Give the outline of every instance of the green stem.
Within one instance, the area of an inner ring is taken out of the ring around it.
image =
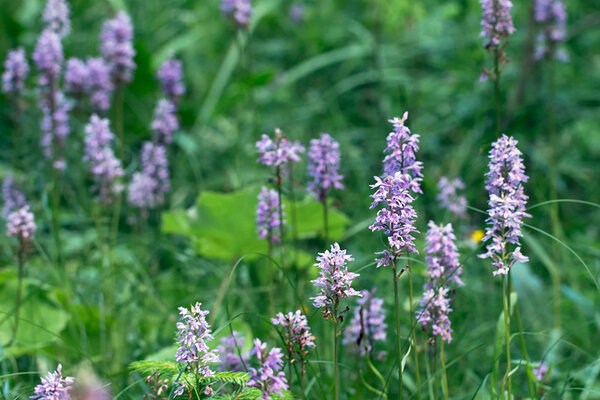
[[[378,379],[382,385],[383,387],[382,391],[380,391],[380,393],[384,400],[387,400],[387,383],[385,379],[381,373],[377,369],[373,364],[370,356],[370,352],[368,351],[367,350],[366,357],[367,363],[369,367],[373,373]]]
[[[329,246],[329,233],[328,212],[328,207],[327,200],[326,200],[322,202],[323,208],[323,222],[325,247]]]
[[[392,260],[392,270],[394,275],[393,279],[394,289],[395,311],[396,335],[396,348],[397,354],[398,376],[399,381],[398,392],[398,399],[401,400],[402,398],[403,379],[402,362],[401,346],[400,327],[400,309],[398,287],[398,278],[396,261],[395,256]]]
[[[421,383],[420,374],[419,361],[416,332],[415,323],[415,316],[413,294],[413,287],[412,272],[409,268],[409,291],[410,309],[411,327],[411,331],[413,343],[413,354],[415,365],[415,372],[417,391],[417,399],[421,400],[421,389],[420,391]]]
[[[434,399],[436,400],[438,399],[439,387],[439,381],[437,373],[437,344],[434,342],[431,347],[432,347],[432,369],[434,393]]]
[[[444,347],[444,341],[442,338],[440,345],[440,363],[442,371],[442,390],[444,398],[444,400],[448,400],[448,386],[446,370],[445,354]]]
[[[337,312],[336,308],[334,319],[334,382],[335,400],[339,400],[339,378],[338,357],[338,331]]]
[[[11,102],[13,126],[12,133],[12,165],[14,170],[18,169],[19,160],[20,152],[19,140],[20,136],[20,129],[21,111],[19,101],[19,97],[15,96]]]
[[[21,304],[22,294],[22,290],[24,274],[24,265],[25,249],[25,245],[23,239],[20,239],[20,246],[17,257],[18,261],[18,281],[16,302],[15,309],[15,323],[13,327],[12,336],[9,344],[12,344],[16,339],[18,331],[19,321],[19,317]]]
[[[525,361],[526,365],[526,374],[529,394],[532,399],[536,399],[535,388],[535,382],[533,382],[531,377],[532,373],[531,369],[524,336],[521,321],[519,308],[515,304],[515,314],[520,343],[521,346],[522,356]],[[512,278],[509,272],[508,285],[509,283],[509,293],[512,293],[514,291],[512,283]]]
[[[501,128],[501,102],[500,79],[500,51],[497,47],[494,51],[494,71],[493,73],[494,91],[495,115],[496,119],[496,138],[500,138]]]
[[[509,400],[512,398],[511,395],[511,378],[510,374],[511,370],[510,338],[510,306],[509,299],[507,293],[507,282],[506,275],[502,275],[502,288],[503,306],[504,312],[505,334],[505,343],[506,361],[507,365],[506,369],[506,373],[502,381],[502,397],[507,389],[508,393],[507,399]]]
[[[124,157],[124,121],[123,117],[124,113],[124,88],[123,84],[119,84],[117,88],[115,97],[114,106],[114,116],[115,114],[114,127],[117,135],[118,147],[118,155],[120,160],[124,162],[123,155]]]
[[[283,246],[284,238],[283,208],[282,187],[282,175],[280,170],[278,169],[276,178],[277,182],[278,207],[279,217],[280,242],[281,261],[280,265],[283,270],[284,267],[284,244]]]

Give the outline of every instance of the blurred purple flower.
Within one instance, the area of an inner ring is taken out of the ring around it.
[[[63,378],[62,373],[62,365],[59,364],[55,372],[49,372],[45,378],[41,378],[41,383],[34,388],[34,395],[29,397],[32,399],[47,400],[70,400],[71,398],[69,392],[74,381],[74,378],[68,377]]]
[[[489,172],[485,173],[486,178],[485,187],[489,194],[487,223],[486,234],[482,241],[492,241],[486,247],[486,253],[480,255],[479,258],[492,258],[493,275],[507,274],[516,261],[525,262],[529,259],[521,254],[520,239],[522,235],[521,228],[524,218],[531,217],[526,211],[526,203],[529,197],[524,193],[523,184],[528,181],[520,150],[516,147],[518,143],[514,138],[503,134],[501,138],[494,142],[490,151]]]
[[[185,87],[182,81],[183,79],[182,62],[175,58],[172,53],[169,58],[165,60],[159,69],[157,75],[163,91],[173,104],[178,104],[179,99],[185,92]]]
[[[64,0],[48,0],[44,9],[42,17],[43,22],[46,24],[46,28],[56,32],[61,38],[66,36],[70,33],[71,27],[69,16],[70,12],[67,2]]]
[[[465,217],[467,202],[465,195],[460,195],[456,192],[465,188],[464,182],[459,178],[450,181],[447,177],[444,176],[439,179],[437,186],[439,191],[437,198],[441,207],[448,210],[452,213],[459,217]]]
[[[352,319],[345,331],[344,344],[354,346],[353,349],[358,349],[361,356],[371,352],[375,341],[385,341],[387,337],[386,331],[387,325],[385,322],[385,311],[383,307],[384,303],[383,299],[375,297],[376,287],[369,291],[365,290],[361,291],[362,298],[357,299],[357,306],[355,306]]]
[[[247,383],[247,387],[254,387],[260,389],[262,393],[261,399],[268,400],[272,398],[270,394],[277,393],[280,397],[284,397],[283,391],[289,388],[284,372],[282,371],[283,365],[283,355],[280,348],[273,347],[267,354],[267,347],[266,343],[262,343],[259,339],[255,339],[253,348],[251,354],[256,356],[259,364],[258,369],[253,368],[249,368],[250,378]]]
[[[314,307],[319,309],[324,308],[322,311],[323,315],[326,319],[332,318],[336,322],[339,317],[338,305],[340,300],[352,296],[362,296],[359,292],[355,290],[351,287],[353,279],[360,275],[347,270],[346,262],[354,260],[351,255],[347,254],[346,250],[341,250],[338,242],[331,246],[331,251],[327,250],[323,253],[319,253],[316,265],[319,270],[319,277],[311,281],[315,287],[320,288],[320,293],[317,297],[312,297]]]
[[[110,74],[110,68],[102,58],[89,58],[87,61],[87,66],[89,83],[90,101],[92,108],[97,111],[105,111],[109,109],[112,92],[114,88]]]
[[[304,19],[305,13],[305,6],[303,3],[299,2],[294,2],[290,7],[288,11],[288,16],[292,22],[292,23],[296,24],[300,24]]]
[[[26,199],[24,195],[17,187],[15,183],[12,175],[7,175],[2,184],[2,194],[3,202],[2,215],[5,219],[14,211],[27,205]]]
[[[52,30],[46,29],[40,35],[36,44],[32,58],[40,72],[39,81],[39,85],[44,89],[49,90],[56,90],[56,87],[64,58],[62,44],[59,35]]]
[[[339,174],[340,154],[339,143],[332,139],[330,135],[323,133],[319,139],[311,139],[308,154],[309,165],[308,166],[308,175],[312,178],[308,185],[307,190],[314,195],[317,200],[321,202],[325,202],[329,191],[334,188],[340,190],[344,189],[344,185],[341,183],[343,176]]]
[[[2,89],[5,94],[12,96],[16,96],[20,95],[24,88],[24,83],[29,71],[29,65],[26,58],[24,49],[20,46],[19,48],[9,51],[4,64],[5,69],[2,75]]]
[[[7,234],[12,237],[16,238],[21,241],[31,240],[37,228],[34,219],[34,215],[30,210],[28,205],[26,205],[13,211],[7,216]]]
[[[41,105],[43,116],[41,123],[41,128],[43,133],[41,141],[42,148],[44,149],[44,154],[52,163],[53,168],[61,171],[65,169],[66,163],[62,155],[65,145],[67,136],[71,133],[69,122],[69,113],[71,110],[71,106],[61,91],[54,92],[54,100],[44,99]]]
[[[216,348],[216,350],[219,355],[221,362],[218,369],[222,371],[241,372],[246,370],[249,354],[241,352],[244,347],[245,343],[244,335],[236,331],[232,331],[230,335],[221,338],[220,343]]]
[[[132,78],[132,73],[136,66],[134,59],[136,53],[132,45],[133,35],[133,29],[130,18],[124,11],[119,11],[113,19],[105,21],[100,36],[100,51],[104,59],[110,68],[113,81],[115,85],[131,82]]]
[[[430,280],[426,284],[426,288],[438,287],[452,282],[460,286],[465,285],[460,278],[463,269],[460,267],[458,250],[455,243],[456,238],[453,232],[453,228],[451,224],[443,225],[437,225],[432,221],[428,222],[429,229],[426,235],[426,242],[425,247],[427,266],[427,270]]]
[[[515,30],[510,12],[512,7],[512,2],[509,0],[480,0],[482,8],[481,31],[480,36],[486,38],[485,47],[488,48],[499,47],[502,41],[515,32]]]
[[[261,140],[256,142],[256,150],[259,154],[258,163],[276,168],[281,168],[286,166],[291,162],[297,162],[301,161],[300,154],[304,153],[305,149],[298,141],[294,142],[290,142],[283,134],[280,129],[275,129],[274,137],[273,139],[265,134],[262,135]]]
[[[256,224],[258,235],[260,239],[266,239],[272,244],[279,244],[281,240],[281,225],[286,223],[285,219],[281,222],[280,217],[279,200],[277,192],[272,189],[268,189],[264,186],[263,186],[258,196],[258,202],[256,212]],[[283,212],[283,206],[282,204],[281,216],[285,217],[285,212]]]
[[[248,28],[249,24],[250,17],[252,14],[252,9],[251,0],[221,0],[221,10],[224,16],[230,19],[239,27]]]
[[[80,96],[89,92],[89,76],[87,64],[83,60],[76,58],[71,58],[67,60],[64,79],[65,83],[64,87],[66,92],[73,95]]]
[[[426,289],[424,293],[423,298],[420,302],[420,308],[416,313],[417,323],[421,324],[423,328],[431,327],[433,336],[439,336],[449,344],[452,340],[451,334],[453,331],[451,328],[451,323],[447,314],[453,310],[449,307],[450,300],[448,296],[449,289],[445,287],[434,288]],[[429,340],[433,342],[434,339]]]
[[[168,166],[168,161],[165,147],[151,142],[145,142],[143,145],[141,158],[142,170],[134,174],[128,189],[128,202],[136,207],[146,209],[153,208],[164,203],[166,194],[170,191],[170,184]]]
[[[280,312],[275,317],[270,319],[274,326],[280,326],[285,329],[282,336],[286,344],[286,348],[288,353],[289,363],[298,362],[302,367],[302,375],[304,375],[306,362],[305,358],[308,353],[308,349],[315,348],[315,338],[312,334],[306,316],[302,314],[299,309],[295,313],[289,312],[285,315]]]
[[[534,368],[532,372],[537,382],[542,383],[544,379],[548,373],[548,367],[545,362],[541,362],[538,367]]]
[[[535,52],[536,59],[540,59],[544,57],[554,57],[560,61],[568,61],[568,56],[564,48],[558,46],[566,40],[566,25],[567,15],[565,3],[561,0],[536,0],[535,5],[535,19],[540,28],[540,32],[537,37],[537,44]]]
[[[151,124],[151,127],[154,132],[154,142],[159,144],[166,145],[172,143],[173,137],[173,133],[179,129],[179,123],[175,114],[176,108],[174,104],[169,100],[163,98],[158,101],[154,111],[154,118]]]

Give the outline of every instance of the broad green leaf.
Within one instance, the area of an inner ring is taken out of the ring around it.
[[[309,239],[319,237],[323,237],[324,233],[324,228],[323,205],[310,197],[297,204],[296,210],[298,225],[298,235],[300,239]],[[347,216],[329,205],[328,212],[328,234],[330,240],[341,240],[346,228],[350,222]],[[290,204],[284,201],[287,210],[290,210]]]

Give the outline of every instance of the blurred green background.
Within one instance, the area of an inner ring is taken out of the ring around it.
[[[490,144],[494,139],[493,92],[491,82],[479,82],[479,74],[492,64],[479,36],[480,4],[476,1],[398,0],[306,1],[304,18],[297,23],[289,18],[290,0],[255,0],[250,30],[241,33],[221,16],[218,0],[115,0],[91,1],[71,0],[72,32],[64,41],[66,57],[98,56],[98,37],[103,21],[122,8],[133,17],[137,70],[125,93],[125,166],[128,178],[138,166],[141,142],[150,138],[150,117],[160,91],[155,72],[172,50],[183,62],[187,90],[180,107],[181,128],[169,153],[173,189],[167,206],[153,213],[140,231],[126,222],[135,211],[124,207],[111,270],[106,270],[106,241],[89,214],[89,204],[81,200],[81,151],[86,112],[73,115],[60,219],[66,255],[62,270],[53,266],[47,189],[48,174],[39,144],[40,135],[34,76],[28,82],[27,109],[22,134],[26,145],[17,172],[11,169],[10,103],[0,98],[0,177],[14,172],[32,203],[39,229],[34,253],[27,267],[25,312],[33,324],[22,324],[22,346],[0,349],[3,398],[12,399],[28,394],[38,375],[8,376],[19,371],[40,371],[61,361],[69,374],[91,369],[122,398],[140,398],[145,389],[140,375],[128,372],[128,364],[156,353],[173,343],[178,306],[200,301],[209,309],[215,305],[214,326],[218,331],[234,319],[233,328],[277,344],[268,317],[265,282],[266,262],[261,256],[239,257],[266,250],[254,235],[254,207],[259,185],[268,181],[270,171],[256,164],[255,140],[277,127],[304,144],[321,132],[330,133],[341,145],[345,191],[334,192],[336,238],[356,259],[351,269],[362,271],[355,285],[362,290],[376,285],[389,306],[394,303],[389,273],[368,265],[381,246],[379,237],[366,229],[375,214],[369,210],[372,177],[381,173],[382,152],[390,125],[386,120],[409,110],[408,126],[422,137],[419,157],[424,163],[424,193],[416,202],[419,230],[425,233],[427,221],[453,222],[458,233],[466,285],[457,290],[451,315],[455,340],[447,347],[451,399],[484,398],[493,361],[496,322],[502,308],[499,280],[493,278],[485,260],[479,260],[472,232],[484,227],[484,216],[471,210],[466,220],[456,220],[436,204],[436,183],[441,176],[463,177],[470,206],[485,210],[488,197],[482,185]],[[513,18],[517,31],[506,48],[510,61],[502,75],[503,131],[518,138],[530,179],[526,186],[530,206],[552,199],[575,199],[598,203],[600,193],[600,2],[593,0],[568,1],[568,63],[535,61],[531,52],[536,29],[531,20],[532,1],[514,1]],[[533,207],[523,243],[531,262],[516,266],[515,279],[530,358],[552,365],[546,397],[600,399],[598,336],[600,332],[600,298],[596,284],[600,270],[599,205],[564,202]],[[307,300],[316,292],[305,279],[314,275],[313,257],[325,247],[319,236],[320,216],[306,192],[300,190],[302,228],[296,268],[291,272],[317,333],[326,326]],[[0,58],[11,48],[24,45],[29,58],[41,29],[42,0],[0,0]],[[14,307],[15,270],[11,240],[3,235],[0,239],[0,303],[5,313]],[[348,398],[369,398],[356,373],[367,368],[361,361],[344,354],[342,370],[350,383],[344,390]],[[281,279],[279,311],[291,311],[295,305],[291,288]],[[517,395],[527,394],[523,370],[514,377]],[[426,278],[423,264],[415,264],[417,292]],[[379,365],[388,374],[393,372],[393,356]],[[294,171],[300,186],[305,179],[304,163]],[[404,308],[408,311],[407,286],[402,282]],[[328,359],[326,345],[314,360]],[[309,398],[322,398],[316,386]],[[228,289],[224,291],[230,271],[234,272]],[[552,117],[557,129],[551,141]],[[424,333],[421,352],[427,353]],[[406,312],[404,326],[411,324]]]

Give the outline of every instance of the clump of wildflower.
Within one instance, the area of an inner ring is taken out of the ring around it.
[[[70,33],[71,25],[69,17],[70,11],[67,2],[64,0],[48,0],[44,9],[42,17],[43,22],[46,24],[47,29],[50,29],[61,37],[65,37]]]
[[[562,0],[536,0],[535,5],[535,12],[534,14],[536,22],[540,25],[540,33],[538,34],[535,55],[538,60],[545,57],[551,58],[555,57],[560,61],[568,61],[568,56],[564,48],[556,48],[566,40],[566,22],[567,18],[566,7]]]
[[[124,11],[119,11],[113,19],[105,21],[100,36],[100,52],[110,68],[113,81],[116,85],[130,82],[132,78],[132,73],[136,66],[134,59],[136,53],[132,45],[133,33],[133,29],[130,18]]]
[[[255,339],[253,348],[251,354],[257,357],[259,365],[258,369],[253,368],[249,368],[250,378],[247,383],[247,387],[254,387],[259,389],[262,393],[261,399],[268,400],[272,398],[271,395],[276,392],[280,397],[284,397],[283,391],[289,388],[284,372],[282,371],[283,365],[283,355],[280,348],[274,347],[267,354],[267,344],[260,341],[260,339]]]
[[[455,241],[452,225],[437,225],[431,220],[428,225],[429,229],[426,236],[426,244],[425,249],[426,253],[427,269],[429,279],[424,286],[423,298],[420,302],[420,308],[416,314],[417,321],[424,329],[431,328],[433,336],[438,336],[449,343],[452,339],[451,335],[452,331],[448,313],[452,311],[450,307],[449,284],[452,282],[458,285],[464,285],[460,277],[462,270],[459,263],[459,256]],[[433,337],[429,341],[434,342]]]
[[[65,90],[67,93],[79,96],[86,94],[89,90],[89,76],[87,64],[83,60],[76,58],[71,58],[67,60],[64,78],[65,82]]]
[[[19,48],[9,51],[4,64],[5,69],[2,75],[2,89],[5,94],[12,96],[16,96],[20,95],[24,88],[24,83],[29,71],[29,65],[26,58],[24,49],[20,46]]]
[[[97,111],[105,111],[109,109],[112,92],[114,88],[111,78],[111,70],[108,64],[101,58],[89,58],[87,61],[87,65],[89,84],[90,102],[93,109]]]
[[[121,163],[115,156],[111,146],[114,136],[109,127],[109,120],[105,118],[103,119],[94,114],[85,128],[85,152],[83,160],[90,164],[90,170],[94,178],[95,183],[93,190],[97,193],[100,200],[105,203],[111,203],[123,189],[120,179],[124,174]]]
[[[486,38],[485,47],[489,49],[499,47],[503,40],[515,32],[515,30],[510,12],[512,7],[512,2],[509,0],[480,0],[482,8],[481,31],[480,36]]]
[[[44,150],[44,155],[52,161],[53,168],[61,171],[65,169],[66,163],[62,155],[66,140],[71,131],[69,124],[69,113],[71,110],[71,106],[62,92],[58,91],[53,93],[54,100],[46,99],[42,101],[41,107],[43,114],[41,124],[42,134],[41,144]]]
[[[219,371],[223,371],[240,372],[246,370],[249,355],[246,353],[241,353],[245,343],[245,337],[240,333],[236,331],[232,331],[230,335],[221,338],[220,343],[216,348],[216,350],[219,355],[221,362],[219,366]]]
[[[201,310],[201,303],[198,302],[189,309],[183,307],[179,307],[180,315],[180,319],[177,323],[177,342],[178,348],[175,355],[176,361],[180,363],[187,364],[187,370],[198,374],[203,377],[213,377],[215,372],[210,369],[210,364],[219,362],[219,358],[216,352],[210,349],[207,343],[214,339],[211,333],[210,326],[206,320],[206,315],[210,312]]]
[[[134,174],[128,189],[128,202],[133,205],[139,208],[146,209],[153,208],[164,203],[166,194],[170,191],[170,184],[168,166],[168,160],[166,154],[166,149],[164,146],[155,144],[151,142],[145,142],[143,145],[141,158],[142,170]]]
[[[309,349],[315,347],[314,337],[311,332],[306,316],[302,314],[299,309],[294,313],[290,312],[286,314],[278,313],[275,318],[271,318],[271,322],[276,326],[280,326],[285,329],[283,336],[288,354],[289,363],[299,362],[302,367],[302,376],[305,372],[306,358]]]
[[[258,202],[256,212],[256,225],[259,238],[268,240],[272,244],[279,244],[281,241],[281,226],[287,221],[279,219],[286,216],[283,210],[284,206],[285,205],[281,204],[281,211],[278,195],[276,191],[272,189],[268,189],[264,186],[263,186],[258,196]]]
[[[357,305],[354,309],[353,317],[345,331],[345,336],[343,340],[343,344],[356,346],[359,351],[361,356],[371,353],[375,341],[385,341],[387,336],[386,331],[387,325],[385,322],[385,311],[383,307],[384,303],[383,299],[375,297],[376,287],[370,291],[366,290],[361,291],[362,298],[357,299]]]
[[[348,254],[346,250],[341,250],[338,242],[331,246],[331,251],[327,250],[317,256],[315,265],[319,270],[319,277],[311,281],[315,287],[320,287],[320,293],[317,297],[312,297],[314,307],[322,310],[323,316],[327,319],[331,318],[335,322],[340,318],[339,301],[342,299],[353,296],[361,296],[360,293],[351,287],[353,279],[359,276],[359,274],[349,272],[346,265],[348,261],[354,261],[353,257]]]
[[[249,25],[249,20],[252,13],[252,9],[251,0],[221,0],[221,10],[224,16],[230,19],[233,23],[239,27],[247,28]]]
[[[154,142],[165,145],[172,143],[173,137],[173,133],[179,129],[179,123],[175,114],[176,108],[174,104],[169,100],[163,98],[159,100],[154,111],[154,118],[151,124],[151,127],[154,132]]]
[[[55,372],[48,372],[47,376],[41,378],[41,383],[34,388],[34,395],[29,397],[32,399],[47,400],[71,400],[70,393],[71,387],[74,382],[74,378],[70,377],[62,377],[62,365],[59,364]]]
[[[319,139],[311,139],[308,155],[309,164],[308,167],[308,175],[312,178],[308,185],[307,190],[314,195],[317,200],[321,202],[325,202],[329,192],[333,188],[341,190],[345,188],[342,182],[343,176],[339,174],[340,154],[339,143],[333,139],[327,133],[322,133]]]
[[[382,178],[375,176],[376,183],[370,186],[377,191],[372,195],[373,201],[370,208],[374,209],[382,202],[383,206],[378,212],[375,221],[369,228],[373,232],[380,231],[387,236],[389,248],[377,253],[383,255],[377,260],[377,267],[388,266],[401,254],[418,253],[414,243],[415,238],[411,235],[418,232],[414,225],[417,215],[411,204],[413,199],[408,190],[412,177],[397,171],[394,175]]]
[[[485,187],[489,194],[486,234],[482,241],[492,241],[486,247],[486,253],[480,255],[479,258],[492,258],[493,275],[502,274],[506,275],[515,262],[525,262],[529,259],[521,253],[520,241],[523,218],[531,217],[526,211],[526,204],[528,197],[524,192],[523,183],[528,182],[521,152],[517,147],[518,141],[504,134],[493,144],[489,154],[489,172],[485,173],[486,178]]]
[[[169,58],[162,64],[158,71],[157,76],[160,82],[163,91],[173,104],[178,104],[179,99],[185,92],[185,87],[182,81],[183,77],[182,62],[175,58],[172,53]]]
[[[7,217],[7,234],[12,237],[19,239],[21,241],[30,241],[37,229],[34,220],[34,215],[30,210],[28,205],[26,205],[10,213]]]
[[[299,162],[301,159],[299,154],[304,153],[305,149],[298,141],[292,142],[285,137],[280,129],[275,129],[274,138],[270,138],[266,133],[262,135],[261,140],[256,142],[256,150],[259,154],[258,162],[264,165],[272,167],[279,170],[292,162]]]
[[[542,383],[544,379],[547,375],[549,370],[547,365],[543,362],[541,362],[538,367],[534,368],[532,372],[537,382]]]
[[[2,184],[2,194],[3,202],[2,215],[5,219],[14,211],[27,205],[26,199],[24,195],[17,187],[15,183],[14,179],[12,175],[8,175],[4,180]]]
[[[451,180],[444,176],[439,179],[437,186],[439,191],[437,198],[441,207],[448,210],[452,213],[459,217],[464,217],[466,213],[467,200],[465,196],[457,192],[464,189],[465,185],[461,178],[456,178]]]
[[[416,154],[419,149],[419,139],[420,135],[412,134],[409,128],[405,126],[405,122],[408,117],[408,112],[405,112],[402,119],[394,118],[388,121],[393,124],[393,131],[388,134],[387,141],[387,146],[383,153],[387,153],[383,161],[384,167],[384,176],[392,176],[397,172],[401,172],[406,175],[406,179],[407,189],[411,190],[415,193],[423,193],[420,187],[422,180],[422,173],[423,163],[416,160]]]

